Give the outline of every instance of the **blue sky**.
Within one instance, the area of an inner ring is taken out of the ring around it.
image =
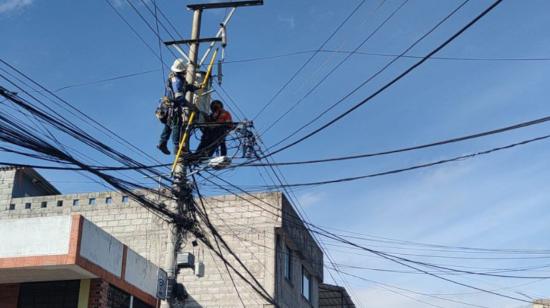
[[[478,158],[432,168],[356,182],[295,190],[296,195],[311,221],[322,226],[403,240],[458,246],[501,248],[543,249],[549,246],[547,231],[550,214],[548,142],[543,141]],[[0,56],[51,89],[149,70],[158,71],[130,78],[60,91],[60,95],[88,114],[160,160],[167,161],[155,148],[161,127],[152,114],[163,83],[158,60],[103,1],[0,0]],[[348,117],[313,138],[275,156],[277,161],[331,157],[384,150],[430,142],[491,129],[550,115],[548,75],[550,61],[454,61],[433,59]],[[228,61],[316,49],[360,1],[313,1],[267,0],[265,6],[238,10],[229,28]],[[507,0],[437,55],[444,57],[510,58],[550,58],[549,16],[550,2],[542,0]],[[550,125],[541,125],[487,138],[396,155],[321,165],[282,168],[288,182],[295,183],[360,175],[448,158],[548,134]],[[255,115],[310,55],[304,54],[258,62],[229,63],[224,66],[224,86],[248,117]],[[340,68],[317,90],[261,139],[269,147],[350,91],[391,59],[387,57],[355,55]],[[360,51],[395,54],[402,51],[456,7],[462,1],[410,0]],[[421,275],[384,273],[351,269],[352,274],[425,293],[469,293],[447,297],[490,307],[527,307],[524,304],[473,291]],[[254,123],[261,132],[301,97],[345,55],[321,52]],[[403,1],[397,0],[372,0],[367,2],[328,44],[326,50],[352,50]],[[364,307],[422,307],[426,305],[386,291],[380,285],[349,278],[352,290]],[[492,2],[483,0],[473,0],[408,54],[423,55],[452,34]],[[502,291],[518,297],[518,291],[534,297],[549,297],[548,282],[540,281],[521,286],[529,281],[456,275],[457,280],[488,289],[511,287]],[[325,121],[371,93],[413,63],[414,59],[401,60],[324,117]],[[549,260],[472,260],[416,258],[435,263],[489,268],[543,265]],[[104,189],[75,173],[44,172],[45,176],[64,192],[91,191]],[[188,1],[158,0],[158,4],[183,35],[189,35],[191,15],[185,8]],[[360,256],[338,247],[327,246],[337,263],[382,268],[403,269],[371,256]],[[151,32],[124,1],[116,0],[116,7],[156,50],[157,42]],[[254,169],[226,174],[226,178],[238,184],[257,185],[263,183]],[[203,35],[213,35],[225,13],[221,11],[205,13]],[[463,307],[458,304],[411,294],[407,295],[445,307]],[[137,0],[136,5],[147,18],[151,17]],[[2,158],[23,160],[1,153]],[[171,63],[171,55],[165,51],[163,56]]]

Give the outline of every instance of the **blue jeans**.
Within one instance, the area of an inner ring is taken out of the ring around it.
[[[159,145],[166,145],[171,135],[173,144],[176,149],[178,148],[180,139],[181,139],[182,127],[181,111],[177,111],[173,112],[170,118],[165,125],[160,137]]]

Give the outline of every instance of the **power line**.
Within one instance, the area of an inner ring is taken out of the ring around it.
[[[297,101],[289,108],[278,118],[269,125],[260,135],[264,135],[266,133],[286,116],[296,108],[308,97],[335,72],[346,62],[351,58],[352,54],[350,54],[343,59],[335,66],[321,79],[303,96]],[[408,0],[405,0],[390,13],[373,31],[369,33],[366,37],[354,50],[355,52],[361,48],[389,22],[408,2]],[[464,1],[459,7],[459,8],[466,4],[468,0]],[[458,10],[457,8],[452,14]]]
[[[141,13],[130,0],[126,0],[126,1],[130,6],[133,10],[147,26],[154,34],[158,39],[162,41],[162,38],[160,37],[160,33],[156,32],[154,28],[153,27]],[[174,58],[177,58],[177,56],[171,49],[167,48]]]
[[[449,19],[459,10],[470,1],[466,0],[449,13],[429,30],[417,39],[397,56],[387,63],[355,88],[329,107],[324,110],[311,120],[277,143],[271,146],[270,149],[279,145],[285,140],[294,136],[312,124],[340,104],[357,92],[358,90],[362,88],[388,69],[404,55],[405,55],[416,46],[440,27],[445,22]],[[270,127],[264,131],[264,133],[283,118],[279,117]],[[353,54],[349,54],[343,59],[342,63],[351,57]],[[362,46],[360,45],[353,51],[356,51]],[[283,116],[289,113],[291,110],[290,108]],[[298,106],[300,102],[299,100],[294,106]],[[322,83],[324,80],[321,80]]]
[[[144,75],[159,71],[159,69],[151,69],[153,70],[149,70],[138,72],[120,75],[98,80],[92,81],[73,84],[68,85],[52,90],[52,92],[58,92],[69,89],[73,88],[82,87],[86,86],[99,84],[111,81],[114,81]]]
[[[519,123],[505,127],[463,136],[410,147],[401,148],[385,151],[338,157],[322,159],[284,162],[264,163],[244,163],[231,168],[253,166],[253,167],[270,166],[280,166],[303,165],[321,163],[340,161],[359,159],[400,153],[427,148],[465,141],[502,133],[518,129],[545,123],[550,121],[550,116]],[[37,169],[56,170],[64,170],[68,171],[83,170],[80,168],[73,167],[51,166],[37,165],[8,162],[0,162],[0,165],[10,165],[22,167],[29,167]],[[148,165],[143,167],[109,166],[94,166],[94,168],[106,171],[149,169],[169,166],[171,164],[168,163],[164,164]],[[460,161],[460,158],[455,159]]]
[[[397,169],[381,172],[365,175],[330,180],[304,183],[297,183],[280,186],[275,186],[276,188],[291,187],[296,187],[315,186],[338,183],[347,182],[383,176],[405,172],[413,170],[426,168],[434,166],[448,163],[472,158],[477,156],[486,155],[495,152],[512,148],[518,146],[525,145],[534,142],[544,140],[550,138],[550,135],[546,135],[539,137],[526,140],[504,146],[470,154],[458,156],[453,158],[441,160],[434,162],[416,165],[409,167]]]
[[[441,300],[460,304],[474,307],[485,308],[490,308],[488,307],[474,304],[456,300],[434,295],[427,293],[415,291],[408,289],[396,286],[381,282],[370,279],[342,271],[341,272],[342,274],[375,284],[380,286],[392,288],[411,293],[423,296],[437,299]],[[432,306],[435,306],[431,304],[426,302],[422,302]],[[440,305],[435,307],[441,307]],[[402,295],[404,294],[399,294]]]
[[[478,22],[481,18],[485,16],[502,2],[502,0],[497,0],[491,5],[467,24],[437,47],[430,52],[418,62],[411,66],[403,72],[380,88],[372,94],[344,112],[320,127],[291,143],[267,154],[267,156],[271,156],[296,145],[304,141],[337,122],[374,98],[400,80],[425,62],[432,56],[437,53],[453,41],[468,29]],[[289,138],[285,137],[280,143]]]
[[[488,290],[464,283],[443,277],[429,271],[418,268],[418,267],[407,264],[408,262],[425,266],[434,265],[432,264],[424,263],[399,257],[393,256],[389,254],[362,246],[346,240],[340,236],[336,235],[310,223],[301,221],[302,224],[306,223],[308,227],[304,227],[309,231],[327,238],[342,242],[349,245],[362,249],[388,260],[407,267],[426,275],[434,277],[449,282],[485,293],[487,293],[506,298],[521,301],[525,300],[497,292],[494,290]],[[263,203],[269,204],[253,195],[248,194],[237,186],[227,182],[225,183],[238,189],[242,192]],[[244,198],[228,190],[227,191],[248,203],[261,207],[261,206],[246,198]],[[453,268],[445,268],[451,271],[455,271]],[[479,274],[476,272],[470,272],[473,274]],[[289,223],[293,223],[291,220]]]
[[[2,63],[39,88],[58,100],[48,99],[53,103],[61,107],[76,117],[87,123],[118,143],[124,146],[135,153],[139,153],[153,162],[160,163],[159,161],[125,139],[90,116],[74,106],[70,103],[25,74],[24,73],[0,58],[0,62]],[[23,91],[30,97],[39,102],[39,100],[26,91],[19,87]],[[51,111],[54,111],[45,104],[41,102],[43,105]]]
[[[367,56],[384,57],[397,57],[401,54],[382,52],[370,52],[364,51],[342,50],[323,49],[321,50],[306,50],[284,53],[276,55],[230,60],[225,61],[224,64],[248,63],[265,61],[301,55],[310,54],[315,52],[324,53],[347,54]],[[434,56],[429,58],[432,60],[457,61],[491,62],[539,62],[550,61],[550,57],[467,57],[449,56],[445,57],[441,56]],[[415,55],[404,55],[400,58],[420,59],[424,57]]]
[[[315,57],[319,52],[314,52],[298,69],[283,85],[275,94],[259,111],[253,118],[253,121],[260,116],[275,100],[286,88],[305,68]],[[362,0],[352,11],[336,28],[329,36],[321,45],[318,49],[319,50],[326,46],[326,45],[336,34],[357,12],[361,7],[365,4],[366,0]]]
[[[111,0],[105,0],[105,1],[112,9],[116,14],[131,30],[140,40],[162,64],[163,65],[167,68],[169,67],[162,61],[164,60],[160,58],[155,51],[147,42],[143,37],[128,21],[119,11],[110,1]]]
[[[414,270],[444,281],[486,293],[501,297],[523,302],[532,303],[526,300],[494,291],[485,289],[464,283],[451,279],[441,276],[418,267],[410,264],[411,262],[412,264],[425,265],[420,262],[400,257],[395,256],[363,246],[362,246],[339,237],[325,230],[320,231],[313,231],[325,237],[335,239],[352,246],[360,248],[370,253],[378,256],[395,263]]]
[[[531,126],[542,124],[550,121],[550,116],[544,117],[496,129],[449,139],[439,141],[421,145],[408,147],[385,151],[337,157],[321,159],[296,161],[283,162],[272,164],[278,166],[301,165],[321,163],[350,160],[373,157],[406,152],[438,146],[470,140],[506,132]],[[254,166],[263,165],[257,163],[250,163],[249,166]]]

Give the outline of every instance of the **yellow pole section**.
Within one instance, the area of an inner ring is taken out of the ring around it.
[[[201,86],[201,88],[204,88],[207,84],[208,81],[211,74],[212,68],[216,57],[218,52],[218,49],[216,49],[209,64],[208,68],[207,73],[203,82]]]
[[[190,116],[187,126],[181,141],[180,140],[179,148],[172,166],[172,173],[173,173],[177,164],[177,162],[180,156],[186,142],[189,129],[186,129],[192,125],[194,120],[195,116],[196,113],[193,111]]]
[[[193,123],[193,121],[195,117],[195,112],[192,112],[185,131],[179,144],[178,151],[172,166],[172,174],[174,171],[184,146],[186,144],[187,138],[189,134],[189,128]],[[206,87],[208,81],[211,74],[213,65],[218,52],[218,50],[216,49],[209,64],[205,78],[202,83],[200,89],[201,87],[201,91],[204,87]]]

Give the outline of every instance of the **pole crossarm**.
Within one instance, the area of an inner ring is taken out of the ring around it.
[[[230,2],[208,3],[190,4],[186,6],[191,10],[202,10],[209,9],[232,8],[237,7],[252,6],[263,5],[263,0],[256,0],[252,1],[238,1]]]
[[[176,40],[172,41],[167,41],[163,43],[167,46],[183,44],[193,44],[200,43],[215,42],[222,41],[222,38],[220,37],[215,37],[211,38],[208,38],[192,39]]]

